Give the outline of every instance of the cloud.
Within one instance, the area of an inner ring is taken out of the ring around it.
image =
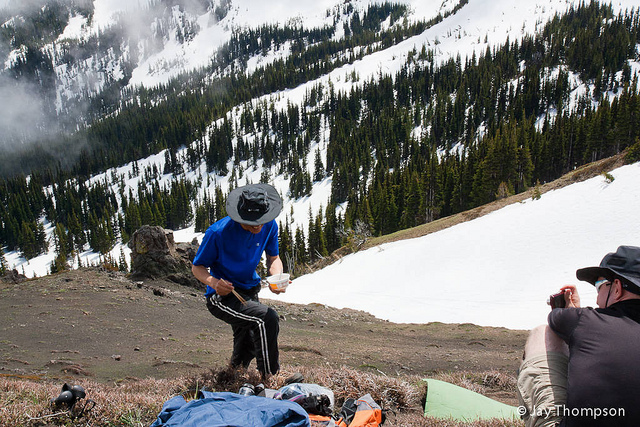
[[[10,176],[17,173],[28,173],[34,169],[38,169],[44,166],[53,167],[59,164],[64,166],[72,164],[75,160],[79,152],[79,145],[72,145],[59,124],[60,119],[48,105],[47,101],[40,94],[40,87],[30,83],[21,82],[2,74],[0,78],[0,143],[0,176]]]
[[[6,8],[10,13],[10,14],[23,13],[26,11],[34,10],[36,7],[40,8],[50,1],[48,0],[0,0],[0,9]]]
[[[4,148],[19,147],[43,134],[51,131],[52,126],[48,119],[44,102],[33,85],[12,80],[8,77],[1,77],[0,82],[0,99],[4,100],[0,104],[0,127],[1,131],[0,142]]]

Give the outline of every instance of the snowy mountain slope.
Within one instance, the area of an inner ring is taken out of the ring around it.
[[[340,38],[343,34],[340,23],[349,16],[342,12],[342,2],[327,0],[315,2],[303,2],[288,0],[277,2],[263,2],[252,0],[235,0],[228,3],[228,10],[222,19],[216,21],[213,8],[196,18],[201,30],[193,39],[180,44],[173,40],[166,43],[163,49],[147,58],[134,69],[129,86],[140,86],[150,87],[167,82],[182,72],[196,69],[206,66],[219,48],[229,40],[233,30],[247,28],[257,28],[266,24],[299,24],[308,29],[334,25],[337,30],[336,38]],[[398,4],[408,4],[412,11],[409,17],[411,21],[430,19],[453,9],[458,2],[457,0],[448,0],[441,3],[400,0]],[[104,4],[100,11],[98,21],[104,25],[127,5],[122,4],[109,9],[107,0],[101,0]],[[349,2],[353,9],[361,11],[366,10],[371,1],[354,0]],[[269,62],[269,58],[262,60],[256,58],[254,66]],[[174,64],[174,66],[164,66],[164,64]]]
[[[93,13],[89,17],[72,11],[66,27],[58,38],[42,48],[52,59],[57,82],[57,111],[64,113],[79,98],[97,95],[111,86],[123,83],[130,89],[140,86],[151,87],[166,83],[184,73],[204,68],[209,64],[220,47],[229,41],[233,32],[268,24],[281,26],[295,24],[309,29],[335,26],[337,39],[344,36],[341,24],[356,11],[364,12],[370,3],[362,0],[348,1],[350,13],[346,13],[344,3],[330,0],[315,2],[297,2],[289,0],[278,2],[261,2],[253,0],[195,0],[176,2],[157,0],[132,1],[114,0],[95,0],[93,4]],[[456,0],[428,7],[421,5],[408,18],[412,20],[430,19],[455,7]],[[18,46],[7,57],[3,68],[11,67],[19,58],[25,59],[26,51]],[[253,65],[262,65],[274,58],[254,59]]]
[[[556,14],[564,12],[571,6],[576,6],[581,2],[574,0],[555,1],[539,0],[524,2],[512,2],[507,0],[489,1],[472,0],[457,13],[421,34],[393,47],[390,51],[372,55],[362,62],[331,73],[337,75],[355,71],[360,74],[361,80],[367,80],[373,71],[393,75],[404,64],[408,51],[419,50],[424,45],[435,50],[439,60],[444,61],[459,54],[463,60],[469,56],[483,54],[487,48],[503,43],[509,37],[512,41],[535,32]],[[135,69],[129,86],[140,85],[150,87],[163,83],[185,71],[205,66],[219,47],[228,40],[234,28],[256,28],[264,24],[296,22],[309,29],[333,24],[332,10],[339,10],[340,3],[328,0],[317,2],[303,2],[289,1],[265,3],[252,0],[232,1],[228,14],[218,22],[211,24],[211,11],[197,17],[201,30],[193,39],[180,44],[174,40],[165,44],[164,49],[148,58]],[[399,0],[399,4],[407,4],[410,8],[409,21],[428,20],[452,10],[458,2],[451,0],[440,3],[415,0]],[[110,17],[125,9],[127,3],[110,0],[97,0],[96,5],[103,5],[95,11],[98,18],[94,20],[93,29],[108,25]],[[616,13],[631,9],[640,5],[636,0],[620,0],[611,5]],[[365,10],[368,2],[359,0],[350,2],[356,10]],[[163,67],[159,64],[181,64],[175,67]]]
[[[208,65],[220,47],[228,41],[234,31],[270,24],[284,25],[294,23],[306,28],[334,27],[336,40],[344,36],[343,25],[356,12],[366,10],[370,3],[360,0],[345,3],[326,0],[319,2],[299,2],[289,1],[266,3],[249,0],[190,0],[171,6],[172,2],[157,0],[132,1],[114,0],[95,0],[91,17],[73,11],[61,35],[41,49],[52,59],[56,89],[55,110],[66,118],[86,114],[87,99],[107,92],[109,97],[122,86],[128,90],[138,87],[154,87],[180,77],[184,73],[202,69]],[[425,31],[394,46],[337,69],[329,74],[282,94],[271,94],[285,105],[288,101],[298,104],[310,87],[331,81],[335,88],[346,92],[354,85],[360,85],[378,75],[393,75],[402,68],[411,52],[419,52],[423,47],[434,52],[436,61],[441,62],[459,55],[464,63],[465,58],[481,54],[509,39],[513,41],[538,30],[553,16],[579,4],[578,0],[523,2],[472,0],[467,3],[451,0],[440,3],[411,0],[400,0],[410,8],[403,25],[418,21],[427,21],[461,6],[460,10]],[[248,60],[246,73],[288,55],[287,44]],[[6,54],[5,70],[28,53],[23,45]],[[11,106],[24,117],[39,117],[43,106],[35,110],[14,101]],[[616,13],[639,6],[637,0],[620,0],[612,5]],[[631,66],[636,73],[640,68],[635,61]],[[33,96],[33,106],[43,102]]]
[[[284,110],[288,104],[302,105],[305,94],[313,87],[321,84],[326,87],[333,85],[337,90],[348,92],[353,85],[359,85],[380,74],[393,76],[405,63],[411,51],[419,51],[424,46],[435,49],[437,61],[444,61],[459,54],[463,58],[474,53],[479,54],[509,38],[513,40],[540,28],[554,13],[564,11],[570,5],[578,5],[577,1],[545,1],[521,2],[472,0],[457,13],[419,35],[335,70],[327,75],[293,89],[267,95],[252,102],[277,101],[277,108]],[[200,67],[209,61],[213,46],[218,46],[227,39],[232,29],[272,22],[282,23],[294,19],[306,26],[315,26],[334,21],[333,15],[326,10],[341,10],[336,4],[291,2],[277,4],[287,7],[264,6],[247,2],[233,2],[224,18],[211,24],[211,12],[197,14],[171,9],[164,22],[177,24],[165,28],[161,46],[132,71],[131,85],[157,85],[191,67]],[[60,79],[77,86],[66,86],[65,96],[76,96],[81,87],[88,82],[98,91],[105,85],[103,70],[110,70],[111,80],[121,79],[128,49],[124,46],[107,50],[103,58],[88,57],[83,66],[75,69],[60,64],[55,72],[68,76]],[[138,2],[96,0],[94,18],[91,22],[79,16],[73,16],[58,43],[64,45],[66,39],[88,39],[93,34],[116,25],[118,13],[128,14],[131,23],[142,17],[135,12],[144,10]],[[279,220],[289,219],[294,225],[307,226],[310,211],[313,216],[328,203],[331,185],[331,176],[315,184],[310,196],[292,200],[287,195],[290,180],[283,176],[275,176],[272,170],[273,183],[285,197],[285,207]],[[14,252],[7,255],[8,264],[29,276],[46,274],[54,257],[52,238],[51,253],[27,261]],[[226,192],[232,175],[220,176],[208,173],[204,164],[193,170],[185,170],[184,177],[194,182],[202,177],[204,183],[200,189],[200,195],[218,185]],[[458,2],[447,2],[440,4],[413,1],[408,3],[412,10],[411,19],[427,19],[453,8]],[[255,168],[245,163],[240,165],[243,172],[237,183],[258,182],[264,171],[260,163]],[[108,181],[116,188],[112,175],[127,177],[132,166],[127,164],[93,177],[90,182]],[[315,150],[319,149],[324,157],[329,133],[328,127],[322,127],[320,141],[312,145],[306,163],[312,166]],[[249,70],[287,54],[285,48],[249,60]],[[164,152],[138,161],[142,169],[155,164],[162,171]],[[179,30],[184,36],[185,22],[197,23],[198,31],[192,38],[186,37],[184,43],[178,43]],[[197,236],[192,228],[176,232],[176,240],[188,241]],[[99,254],[88,251],[79,255],[83,264],[98,262]],[[626,0],[613,5],[615,12],[638,6],[637,2]],[[124,179],[126,188],[136,191],[140,177]],[[241,116],[244,106],[239,106],[227,115],[235,122]],[[129,250],[118,243],[111,253],[116,260],[122,250],[127,254]],[[576,91],[588,89],[588,83],[572,80]],[[159,179],[160,186],[169,183],[175,176],[168,174]],[[430,294],[421,300],[425,306],[438,298]],[[491,324],[495,318],[479,318],[474,323]],[[410,277],[417,280],[423,272],[414,270]],[[366,281],[374,282],[386,273],[379,273]],[[631,61],[633,71],[639,70],[637,62]],[[185,158],[186,146],[177,156]],[[313,288],[312,294],[323,294],[319,289]],[[475,247],[473,240],[462,247]],[[360,7],[365,7],[365,2],[353,2]],[[243,138],[255,138],[259,136],[247,134]],[[151,50],[142,49],[142,57]],[[47,223],[47,230],[50,234],[53,228]],[[386,299],[392,297],[379,290]],[[616,248],[602,248],[605,252]],[[480,301],[485,301],[478,295],[474,296]],[[382,318],[386,314],[375,312]],[[381,260],[375,264],[386,265]],[[484,247],[486,253],[492,247]],[[538,254],[537,249],[530,254]]]
[[[613,183],[601,176],[544,194],[541,199],[511,205],[480,218],[423,237],[386,244],[347,256],[332,265],[312,274],[295,279],[286,293],[278,296],[268,293],[262,297],[297,303],[319,303],[341,308],[346,307],[366,311],[380,318],[402,323],[425,323],[435,321],[449,323],[470,323],[519,329],[527,329],[544,322],[549,309],[545,299],[565,284],[576,284],[575,269],[597,265],[606,253],[615,251],[619,245],[640,245],[640,224],[637,219],[640,206],[640,162],[612,171]],[[595,289],[585,282],[579,282],[578,289],[584,306],[595,306]]]
[[[308,28],[335,27],[335,39],[345,36],[341,25],[356,11],[365,11],[370,2],[355,0],[346,3],[333,1],[305,2],[286,1],[265,3],[252,0],[183,1],[181,6],[159,1],[95,0],[93,4],[94,11],[90,18],[73,12],[64,31],[57,39],[43,48],[53,59],[57,82],[57,110],[63,112],[80,97],[96,95],[113,85],[124,83],[130,89],[138,86],[151,87],[166,83],[184,73],[206,67],[220,47],[230,39],[233,31],[259,27],[266,24],[284,25],[293,23]],[[382,64],[378,55],[367,59],[364,64],[352,66],[357,73],[363,67],[362,80],[367,80],[371,71],[393,74],[402,66],[409,51],[426,47],[435,49],[438,59],[445,60],[459,54],[463,58],[484,52],[488,48],[504,42],[508,36],[513,40],[535,31],[556,13],[566,11],[569,6],[579,4],[578,0],[517,2],[472,0],[443,22],[393,48],[393,60],[389,62],[387,53]],[[453,10],[461,2],[450,0],[441,3],[413,0],[402,0],[396,3],[410,7],[406,22],[426,21]],[[286,51],[269,53],[267,58],[254,58],[249,67],[267,63],[278,56],[286,55]],[[633,0],[621,0],[612,5],[617,13],[638,5]],[[5,67],[9,66],[26,53],[19,47],[9,54]],[[95,50],[86,50],[88,46],[94,46],[96,37],[99,44],[108,44]]]
[[[419,51],[423,45],[431,47],[436,46],[437,59],[443,62],[460,54],[464,62],[464,58],[483,54],[485,50],[504,42],[508,38],[512,41],[538,30],[555,14],[564,11],[573,2],[549,2],[542,0],[531,2],[513,2],[497,0],[488,7],[481,1],[472,1],[457,13],[421,34],[382,51],[376,52],[352,63],[336,69],[318,79],[310,81],[295,88],[266,95],[252,101],[253,106],[273,102],[278,110],[285,111],[289,104],[303,106],[305,98],[314,87],[331,87],[346,94],[354,87],[358,87],[380,75],[394,76],[405,64],[412,51]],[[315,185],[310,197],[297,200],[285,199],[285,208],[280,219],[285,220],[288,216],[292,223],[306,227],[310,213],[315,216],[321,208],[326,207],[329,199],[331,183],[331,176]],[[580,80],[575,74],[571,74],[570,84],[573,90],[573,94],[566,108],[570,111],[576,108],[576,100],[591,89],[590,84]],[[313,159],[316,149],[320,149],[324,161],[326,157],[326,146],[329,130],[323,127],[322,133],[325,137],[319,143],[312,146],[306,160],[313,174]],[[244,164],[245,176],[240,183],[259,182],[263,168],[251,168]],[[284,196],[288,193],[289,180],[279,176],[272,182]],[[245,107],[240,105],[226,116],[233,122],[239,121]],[[623,11],[640,5],[635,0],[617,3],[618,11]],[[640,61],[629,61],[633,74],[640,74]],[[215,182],[224,188],[228,186],[228,177],[217,177]],[[257,135],[242,135],[243,138],[252,139]],[[609,93],[609,97],[615,97],[616,93]],[[554,117],[555,111],[550,111],[550,116]],[[424,131],[417,127],[415,133]],[[543,123],[544,115],[538,120]],[[202,175],[207,173],[201,168]],[[351,75],[358,75],[354,80]]]
[[[291,89],[267,95],[253,101],[253,105],[273,100],[279,109],[284,110],[288,104],[301,105],[306,94],[314,87],[332,85],[335,89],[346,93],[355,85],[359,86],[378,75],[394,75],[405,63],[410,52],[420,50],[422,46],[435,47],[438,60],[443,61],[460,54],[463,58],[474,53],[479,54],[509,38],[514,39],[536,30],[555,14],[578,2],[550,2],[541,0],[514,3],[504,0],[491,2],[472,0],[456,13],[419,35],[408,39],[396,45],[339,68],[320,78]],[[326,3],[308,4],[287,3],[288,14],[282,15],[272,10],[282,10],[272,5],[267,10],[248,1],[231,3],[226,16],[210,27],[220,29],[223,22],[240,26],[252,22],[256,25],[266,22],[305,17],[303,24],[309,26],[320,25],[328,20]],[[71,18],[62,38],[83,38],[105,27],[116,25],[119,14],[137,15],[147,3],[110,0],[96,0],[92,23],[80,17]],[[286,199],[282,221],[288,216],[293,224],[307,226],[310,211],[313,216],[329,202],[331,176],[315,185],[309,197],[293,200],[286,198],[289,183],[288,177],[275,176],[275,168],[272,172],[274,183]],[[415,1],[409,3],[413,19],[423,19],[451,10],[458,3],[446,1],[437,7]],[[137,67],[133,73],[140,72],[140,81],[151,85],[173,73],[168,67],[165,73],[144,72],[144,67]],[[307,157],[307,163],[312,169],[314,152],[319,149],[324,159],[329,130],[323,127],[320,141],[312,146]],[[242,164],[243,176],[237,183],[258,182],[264,169]],[[230,176],[211,176],[211,185],[200,189],[201,195],[219,185],[226,191]],[[93,182],[107,180],[113,175],[127,175],[131,168],[130,164],[92,178]],[[208,39],[203,25],[194,39],[185,41],[183,49],[201,38],[216,46],[222,39]],[[162,171],[164,156],[162,152],[146,160],[141,159],[140,164],[144,167],[154,164]],[[193,180],[209,175],[202,164],[196,171],[186,171],[187,178]],[[634,1],[626,0],[614,4],[617,12],[633,7]],[[234,122],[242,115],[244,106],[239,106],[227,115]],[[170,49],[165,47],[166,61],[171,61],[171,54],[188,57],[185,53]],[[574,78],[572,82],[576,92],[585,91],[585,83]],[[99,76],[74,71],[99,86]],[[135,192],[139,178],[126,179],[126,186]],[[112,75],[117,76],[119,67],[108,61]],[[159,183],[167,185],[174,177],[166,174]],[[207,58],[206,50],[190,58]],[[637,62],[630,61],[634,72],[640,69]],[[259,136],[248,134],[241,137],[251,139]],[[261,57],[262,61],[271,61],[270,57]],[[137,22],[131,15],[128,22]],[[185,156],[186,146],[179,155]],[[114,60],[120,59],[111,51]],[[67,92],[72,97],[76,90]],[[358,6],[365,7],[364,3],[359,1]],[[414,131],[418,134],[423,131],[418,128]],[[58,69],[66,69],[63,64]],[[92,56],[87,62],[94,61]],[[357,75],[355,79],[348,76]]]
[[[419,52],[424,45],[427,49],[434,49],[436,62],[442,63],[459,55],[463,63],[474,55],[481,56],[485,51],[503,43],[508,39],[512,41],[535,33],[556,14],[564,12],[571,6],[576,6],[581,2],[568,0],[555,2],[540,0],[525,2],[514,2],[507,0],[499,0],[488,2],[473,0],[458,12],[420,34],[387,49],[368,55],[363,59],[336,69],[319,79],[308,82],[298,87],[278,93],[267,95],[263,98],[277,99],[282,109],[287,103],[300,104],[306,94],[311,88],[320,84],[326,85],[331,81],[336,90],[347,94],[353,86],[359,86],[380,74],[394,76],[406,63],[411,52]],[[638,0],[623,0],[613,5],[616,14],[640,6]],[[584,83],[575,78],[571,81],[576,90],[585,91]],[[640,62],[632,60],[631,65],[634,73],[640,72]],[[358,77],[357,82],[347,77],[355,73]]]

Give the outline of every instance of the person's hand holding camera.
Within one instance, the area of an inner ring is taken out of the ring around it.
[[[567,308],[580,308],[580,298],[577,289],[575,285],[566,285],[561,288],[561,291],[564,292],[565,306]]]
[[[566,285],[561,288],[560,292],[557,293],[550,296],[548,302],[552,309],[557,308],[576,308],[580,307],[580,299],[575,285]]]
[[[565,305],[566,308],[580,308],[580,298],[577,289],[575,285],[566,285],[561,288],[561,291],[563,291],[566,304]]]

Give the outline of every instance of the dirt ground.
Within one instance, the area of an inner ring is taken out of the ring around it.
[[[20,378],[73,380],[81,377],[104,383],[136,378],[170,378],[226,365],[231,353],[232,338],[230,327],[212,316],[206,309],[202,292],[166,281],[132,282],[122,273],[96,268],[88,268],[16,283],[0,281],[0,375]],[[438,373],[458,371],[480,372],[497,371],[515,377],[527,332],[465,324],[396,324],[377,319],[367,313],[346,309],[339,310],[318,304],[304,305],[290,304],[264,299],[263,301],[276,309],[281,317],[280,345],[282,366],[292,371],[297,366],[312,367],[351,368],[391,376],[418,375],[427,377]],[[514,403],[514,395],[493,396],[509,403]]]

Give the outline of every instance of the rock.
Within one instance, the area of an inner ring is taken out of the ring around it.
[[[131,258],[131,280],[152,279],[167,279],[179,284],[200,289],[200,285],[191,272],[191,262],[197,251],[198,245],[196,240],[190,243],[175,243],[172,231],[158,226],[150,226],[146,225],[135,231],[127,245],[132,249]]]
[[[17,270],[13,269],[14,270],[7,270],[4,275],[0,276],[0,277],[3,281],[8,283],[17,284],[27,280],[27,277],[19,273]]]

